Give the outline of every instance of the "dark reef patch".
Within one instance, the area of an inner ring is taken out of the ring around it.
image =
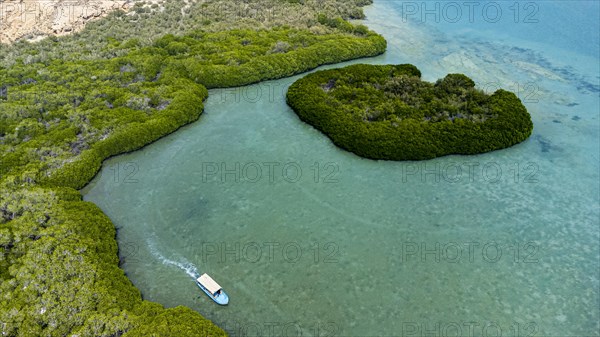
[[[541,152],[545,153],[550,152],[550,151],[553,147],[550,140],[540,135],[536,135],[534,138],[538,143],[540,147],[541,151]]]

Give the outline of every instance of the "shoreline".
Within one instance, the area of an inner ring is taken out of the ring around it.
[[[3,178],[2,183],[6,184],[7,190],[2,192],[14,191],[13,196],[35,190],[43,192],[45,197],[54,199],[56,204],[49,204],[51,209],[60,208],[61,215],[68,219],[84,214],[88,215],[77,222],[90,230],[98,230],[97,221],[102,221],[104,228],[94,240],[95,248],[86,248],[90,253],[96,249],[108,276],[101,281],[120,285],[106,289],[121,299],[114,303],[121,310],[128,310],[132,317],[129,324],[133,325],[129,335],[134,335],[146,329],[161,316],[172,318],[182,315],[190,317],[183,324],[219,335],[223,333],[220,329],[212,325],[196,311],[191,315],[191,309],[180,307],[168,309],[159,304],[145,301],[138,289],[136,289],[120,267],[119,249],[116,238],[118,228],[97,205],[88,201],[83,201],[82,193],[100,172],[105,161],[116,156],[137,151],[197,121],[204,110],[204,102],[209,93],[202,84],[194,83],[191,90],[183,81],[171,94],[171,102],[166,109],[157,113],[155,117],[129,127],[117,129],[107,140],[95,143],[68,161],[50,176],[39,173],[41,183],[27,187],[19,186],[16,179],[12,183]],[[248,77],[235,77],[238,67],[228,67],[227,70],[232,77],[235,85],[227,85],[222,88],[229,88],[302,74],[315,69],[321,66],[378,55],[385,52],[385,40],[373,31],[361,38],[351,34],[327,35],[326,38],[346,38],[341,40],[344,44],[354,46],[349,50],[338,50],[339,46],[326,42],[316,41],[307,48],[303,48],[284,54],[275,54],[262,59],[270,66],[279,64],[279,68],[264,75],[264,65],[251,69],[258,78]],[[7,223],[19,231],[22,227],[16,219]],[[22,166],[9,166],[9,174],[15,174]],[[75,241],[75,247],[87,241],[87,235]],[[318,57],[310,58],[315,47],[321,51]],[[14,264],[8,265],[22,268],[25,260],[17,260],[18,266]],[[15,325],[6,326],[9,332],[20,327]],[[69,209],[82,209],[84,213],[75,213]],[[294,61],[301,61],[301,66],[294,68]],[[63,229],[68,232],[73,229],[65,225]],[[125,291],[131,295],[125,296],[118,296]],[[57,286],[61,286],[65,281],[57,281]],[[22,274],[21,278],[28,278],[28,274]],[[69,326],[61,326],[61,329],[69,329]],[[10,294],[17,293],[15,288]],[[241,82],[234,82],[239,78]]]

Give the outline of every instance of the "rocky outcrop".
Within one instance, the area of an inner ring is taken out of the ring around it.
[[[36,41],[50,35],[61,36],[82,30],[86,23],[104,16],[110,12],[119,9],[127,11],[134,3],[129,1],[115,1],[101,0],[97,1],[85,0],[14,0],[4,1],[0,0],[0,43],[11,43],[20,39],[26,39],[30,41]]]

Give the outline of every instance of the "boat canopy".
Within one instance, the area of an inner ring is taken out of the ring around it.
[[[205,273],[198,278],[197,281],[203,286],[212,294],[214,294],[222,288],[222,287],[207,274]]]

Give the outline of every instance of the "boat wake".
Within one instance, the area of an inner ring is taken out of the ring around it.
[[[149,238],[145,241],[147,241],[147,245],[152,255],[162,262],[163,264],[167,265],[171,265],[177,267],[186,272],[186,274],[195,280],[200,276],[200,273],[195,265],[184,258],[177,258],[178,261],[172,260],[168,258],[161,254],[157,247],[155,242]]]

